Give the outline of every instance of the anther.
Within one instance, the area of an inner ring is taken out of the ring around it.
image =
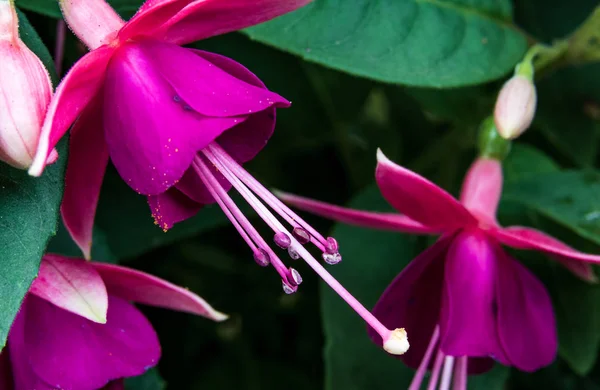
[[[289,295],[295,293],[297,290],[297,286],[290,286],[286,281],[282,280],[282,285],[284,293]]]
[[[391,354],[396,355],[401,355],[407,352],[409,348],[409,344],[406,330],[403,328],[397,328],[389,334],[388,340],[384,340],[383,346],[384,350]]]
[[[337,253],[324,253],[323,252],[322,257],[325,262],[330,265],[334,265],[337,264],[342,261],[342,257],[340,253],[336,252]]]
[[[300,244],[304,245],[310,241],[310,235],[307,230],[301,227],[295,227],[292,232],[292,234]]]
[[[269,255],[265,250],[261,248],[257,248],[254,252],[253,256],[255,261],[259,266],[264,267],[268,266],[270,263],[270,259]]]
[[[297,286],[301,284],[303,280],[299,272],[293,268],[291,268],[289,269],[291,276],[291,282]]]
[[[287,249],[290,247],[291,243],[291,238],[286,234],[282,232],[279,232],[274,235],[274,241],[276,245],[283,249]]]
[[[339,247],[338,243],[336,239],[332,237],[327,237],[326,242],[326,247],[325,245],[326,251],[327,253],[332,254],[339,253]]]
[[[288,247],[288,253],[291,259],[296,260],[300,258],[300,254],[292,247]]]

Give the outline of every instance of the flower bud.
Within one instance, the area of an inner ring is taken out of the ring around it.
[[[530,125],[534,116],[536,107],[537,99],[535,87],[531,79],[526,76],[520,74],[516,74],[504,84],[498,96],[495,107],[494,114],[494,120],[499,134],[506,139],[514,139],[521,135]]]
[[[52,87],[49,74],[40,60],[21,40],[18,33],[18,20],[13,1],[0,0],[0,152],[0,160],[18,168],[27,168],[31,163],[36,150],[42,124],[51,97]]]

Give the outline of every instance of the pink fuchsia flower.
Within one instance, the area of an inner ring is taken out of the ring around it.
[[[344,208],[288,194],[279,194],[284,201],[306,211],[347,223],[374,228],[412,233],[442,235],[438,242],[411,262],[387,288],[372,311],[388,327],[401,322],[411,336],[411,349],[401,358],[405,363],[418,369],[412,389],[418,389],[428,367],[433,368],[432,384],[438,380],[444,363],[448,374],[442,382],[448,386],[454,364],[455,382],[459,389],[466,380],[466,373],[483,372],[491,367],[490,356],[504,364],[529,372],[551,363],[556,356],[557,340],[554,317],[550,299],[543,285],[523,266],[503,251],[502,244],[518,249],[540,251],[559,261],[577,275],[589,281],[596,280],[589,263],[600,263],[600,256],[582,253],[535,229],[517,226],[502,228],[495,217],[501,193],[502,181],[501,163],[496,159],[480,158],[471,166],[462,189],[460,202],[428,180],[392,162],[378,150],[377,182],[383,196],[401,214],[369,212]],[[378,337],[373,337],[374,342],[380,344]]]
[[[388,330],[333,278],[302,245],[311,242],[320,250],[324,261],[332,265],[342,260],[335,239],[323,237],[282,203],[240,166],[262,150],[274,130],[275,108],[289,105],[288,101],[269,91],[258,78],[236,62],[215,54],[184,48],[177,45],[256,24],[307,4],[307,0],[226,1],[222,0],[148,0],[128,23],[123,23],[107,4],[99,0],[62,0],[61,4],[66,20],[77,35],[93,50],[78,62],[58,87],[45,122],[36,160],[29,173],[36,175],[41,173],[48,148],[54,145],[78,116],[71,134],[70,152],[61,211],[66,227],[87,258],[90,254],[93,222],[101,184],[109,157],[124,180],[136,191],[147,197],[155,223],[165,230],[196,213],[205,204],[217,202],[251,249],[255,261],[262,266],[273,265],[281,278],[285,293],[294,293],[303,279],[295,269],[286,267],[228,195],[228,190],[233,186],[273,231],[275,244],[285,250],[294,259],[302,258],[370,324],[378,331],[390,352],[403,353],[408,347],[404,330]],[[280,222],[265,204],[288,223],[288,228]]]
[[[13,0],[1,0],[0,5],[0,69],[0,160],[5,162],[17,168],[25,169],[29,167],[33,160],[45,114],[52,94],[52,87],[49,75],[42,62],[24,43],[19,37],[18,20]],[[57,152],[53,149],[48,151],[46,158],[48,163],[52,162],[58,157]]]
[[[201,298],[187,290],[150,275],[131,269],[106,263],[91,263],[84,260],[48,254],[42,259],[39,275],[34,281],[10,330],[7,347],[0,356],[0,389],[13,390],[50,390],[55,389],[96,390],[108,385],[110,389],[118,389],[120,378],[140,375],[158,363],[161,354],[160,345],[156,334],[148,320],[130,301],[192,313],[217,321],[225,320],[227,316],[215,310]],[[11,383],[15,386],[1,387],[2,383]]]

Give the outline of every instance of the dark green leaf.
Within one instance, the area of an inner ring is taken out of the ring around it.
[[[512,26],[510,1],[476,0],[472,1],[356,0],[350,4],[340,0],[317,0],[304,8],[265,24],[248,29],[247,33],[253,38],[332,68],[386,82],[417,86],[446,87],[480,83],[498,78],[509,72],[524,53],[526,46],[525,37]]]
[[[496,364],[492,370],[482,375],[468,376],[468,390],[504,390],[506,387],[506,383],[509,377],[510,371],[508,367],[498,364]]]
[[[503,163],[504,180],[508,182],[522,179],[531,175],[535,175],[558,171],[559,167],[552,159],[534,147],[522,144],[514,144],[509,155]]]
[[[62,16],[59,5],[59,2],[55,0],[16,0],[16,3],[19,7],[54,18],[61,18]],[[140,7],[144,0],[108,0],[108,3],[120,14],[125,17],[129,17]]]
[[[166,384],[156,369],[151,369],[142,375],[137,377],[129,378],[125,380],[125,390],[162,390],[166,388]]]
[[[27,18],[23,13],[17,10],[19,21],[19,35],[22,40],[40,59],[48,71],[54,85],[56,85],[58,80],[55,69],[54,62],[48,50],[33,27],[32,27]]]
[[[39,263],[51,236],[55,235],[60,201],[62,196],[64,167],[66,156],[65,141],[59,151],[61,156],[57,163],[47,168],[42,177],[36,178],[29,176],[26,171],[14,169],[2,163],[0,167],[0,294],[2,298],[2,309],[0,313],[0,346],[4,346],[10,326],[25,294],[38,271]]]

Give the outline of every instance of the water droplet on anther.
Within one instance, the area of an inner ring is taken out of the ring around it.
[[[268,253],[263,249],[261,248],[257,248],[254,252],[253,256],[255,261],[259,266],[264,267],[268,266],[270,263],[270,257]]]
[[[338,243],[336,239],[332,237],[327,237],[326,242],[327,240],[326,247],[326,252],[330,254],[334,254],[338,253],[339,255],[339,247]]]
[[[291,243],[291,238],[286,234],[282,232],[281,232],[274,234],[274,241],[276,245],[283,249],[286,249],[290,247]]]
[[[292,268],[290,268],[291,275],[294,283],[297,285],[301,284],[303,280],[299,272],[296,270]]]
[[[322,257],[325,262],[330,265],[334,265],[337,264],[342,261],[342,257],[340,253],[338,252],[332,254],[330,253],[324,253],[323,252]]]
[[[284,281],[282,279],[282,284],[283,290],[287,295],[292,294],[296,292],[297,291],[297,287],[293,287],[288,284]]]
[[[288,253],[291,259],[296,260],[300,258],[300,256],[299,254],[292,246],[288,247]]]
[[[181,102],[181,97],[177,95],[174,95],[173,98],[174,101],[177,102]]]
[[[293,229],[292,234],[300,244],[304,245],[310,241],[310,235],[307,230],[301,227],[297,227]]]

